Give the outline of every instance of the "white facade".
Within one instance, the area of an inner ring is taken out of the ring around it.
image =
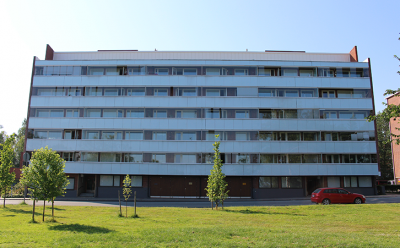
[[[212,153],[212,141],[206,139],[208,132],[224,132],[227,138],[221,141],[221,153],[227,154],[223,172],[228,176],[281,176],[369,176],[373,177],[379,174],[376,156],[375,125],[362,118],[372,113],[373,105],[368,63],[352,62],[348,53],[341,54],[290,52],[175,52],[100,51],[96,52],[55,52],[52,60],[36,60],[32,84],[28,128],[31,135],[27,140],[26,150],[31,151],[47,146],[60,152],[79,154],[66,164],[66,172],[72,174],[121,175],[207,176],[213,165],[204,162],[204,154]],[[145,160],[146,154],[171,154],[168,161],[157,163]],[[179,154],[192,154],[200,157],[191,163],[176,163]],[[135,163],[125,162],[123,158],[128,153],[143,154],[142,161]],[[101,162],[102,153],[120,154],[119,162]],[[176,140],[179,132],[194,132],[195,141]],[[171,75],[180,68],[192,68],[196,75]],[[195,95],[187,96],[175,95],[178,88],[192,89]],[[83,153],[98,153],[97,161],[83,161]],[[272,163],[262,163],[272,156],[285,156],[284,162]],[[142,133],[142,140],[130,140],[126,138],[128,132]],[[191,111],[195,116],[179,119],[177,111]],[[129,75],[128,68],[146,68],[138,75]],[[133,108],[144,115],[134,118],[128,117],[128,112]],[[207,96],[206,91],[220,88],[221,96]],[[129,96],[129,89],[143,89],[143,95]],[[165,132],[165,140],[153,140],[157,132]],[[80,75],[64,75],[61,70],[76,70]],[[116,132],[113,140],[101,138],[108,132]],[[301,161],[290,161],[290,155],[302,155]],[[117,95],[105,96],[106,89],[115,89]],[[206,116],[210,112],[220,111],[220,118]],[[105,111],[114,111],[121,116],[107,117]],[[97,96],[89,96],[90,87],[96,87]],[[157,89],[167,90],[167,95],[156,96]],[[309,155],[317,155],[311,164],[304,158]],[[89,117],[88,110],[98,111],[99,116]],[[213,67],[219,70],[220,75],[210,75]],[[107,75],[107,70],[116,71],[122,75]],[[270,135],[277,140],[263,140],[263,135]],[[156,118],[156,110],[166,114],[161,118]],[[69,129],[81,137],[70,138]],[[96,71],[104,70],[103,75],[88,75]],[[262,93],[269,90],[275,94],[268,97]],[[70,96],[71,90],[79,90],[79,94]],[[52,69],[52,75],[45,75],[47,68]],[[164,68],[169,70],[166,75],[160,75]],[[87,132],[94,132],[93,138],[88,138]],[[306,136],[313,136],[316,140],[307,140]],[[259,74],[267,70],[271,75]],[[337,140],[326,140],[337,135]],[[244,116],[238,117],[238,111]]]

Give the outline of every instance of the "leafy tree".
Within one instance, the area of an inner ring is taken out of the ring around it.
[[[52,217],[54,221],[54,199],[58,196],[65,194],[66,187],[69,183],[66,175],[64,172],[65,164],[65,160],[61,158],[57,152],[50,149],[47,146],[35,151],[32,156],[29,166],[23,168],[22,177],[21,182],[30,188],[32,198],[42,200],[44,204],[42,221],[44,221],[45,209],[45,201],[52,201]]]
[[[11,174],[10,170],[13,165],[14,154],[13,145],[15,137],[15,135],[13,134],[5,140],[5,141],[1,148],[0,153],[0,189],[3,194],[4,194],[3,202],[3,206],[5,209],[5,201],[6,195],[12,184],[15,180],[15,174],[13,171]]]
[[[20,127],[16,136],[15,145],[14,144],[15,156],[15,166],[18,167],[19,167],[21,160],[21,154],[22,154],[24,150],[25,139],[26,121],[26,117],[22,123],[22,126]]]
[[[220,201],[223,205],[223,201],[228,197],[228,192],[226,189],[228,185],[225,180],[225,175],[222,171],[222,165],[223,167],[222,161],[220,158],[220,153],[219,148],[221,142],[217,141],[213,144],[214,156],[214,164],[213,168],[210,172],[210,176],[208,178],[206,191],[210,201],[213,209],[213,203],[215,203],[216,209],[217,211]],[[214,136],[218,139],[219,135]]]
[[[379,156],[381,168],[381,177],[378,179],[387,180],[393,180],[393,166],[392,161],[391,140],[391,136],[389,126],[389,120],[384,118],[379,112],[376,118],[377,130],[377,135],[379,151]]]
[[[128,174],[127,174],[124,180],[123,181],[123,195],[125,199],[126,203],[126,218],[127,216],[127,201],[131,195],[132,192],[131,187],[131,180]]]

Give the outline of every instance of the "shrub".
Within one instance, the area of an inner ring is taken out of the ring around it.
[[[400,185],[385,185],[385,191],[388,193],[400,193]]]

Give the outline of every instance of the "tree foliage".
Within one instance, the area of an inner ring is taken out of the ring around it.
[[[13,134],[5,140],[5,142],[1,145],[0,152],[0,188],[1,192],[4,196],[3,203],[3,207],[5,207],[5,201],[6,195],[15,179],[15,174],[13,171],[11,174],[10,170],[13,165],[14,156],[14,152],[13,145],[15,139],[15,135]]]
[[[132,192],[131,187],[131,179],[128,174],[127,174],[123,181],[123,195],[125,199],[126,203],[126,218],[127,216],[127,202],[129,198],[130,197]]]
[[[214,164],[212,169],[208,178],[206,191],[210,201],[213,205],[214,202],[217,210],[220,202],[223,205],[224,200],[228,197],[228,193],[227,188],[228,185],[225,180],[225,175],[222,171],[222,165],[223,167],[222,161],[220,157],[220,153],[219,149],[220,143],[221,142],[217,141],[213,143],[214,157]],[[219,135],[214,136],[218,139]]]
[[[379,157],[381,169],[381,176],[377,179],[386,180],[393,180],[393,167],[392,160],[391,139],[391,135],[389,127],[389,120],[384,118],[379,112],[376,118],[377,130],[377,134],[379,153]]]
[[[30,195],[33,200],[37,199],[44,201],[44,207],[46,201],[52,201],[52,216],[54,220],[54,199],[58,196],[65,195],[66,186],[70,184],[64,171],[65,165],[65,160],[61,158],[57,152],[50,149],[47,147],[34,151],[31,158],[29,166],[23,168],[21,182],[25,185],[27,185],[30,190]],[[43,220],[44,222],[45,207],[43,210]]]

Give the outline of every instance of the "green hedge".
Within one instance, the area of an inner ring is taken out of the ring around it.
[[[385,189],[386,193],[400,193],[400,185],[385,185]]]

